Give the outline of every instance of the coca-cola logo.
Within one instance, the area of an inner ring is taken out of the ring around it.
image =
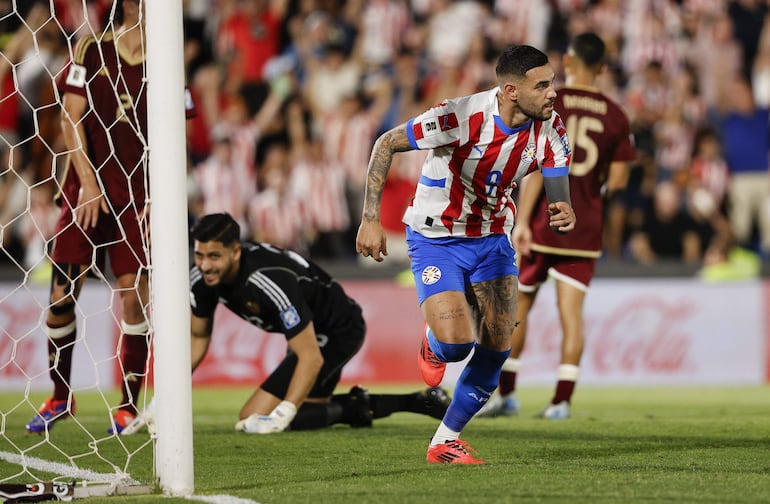
[[[601,305],[595,304],[585,311],[584,329],[585,337],[583,358],[580,366],[584,371],[601,375],[670,375],[690,371],[693,364],[687,360],[687,355],[693,355],[695,339],[692,327],[700,327],[694,322],[701,310],[693,301],[683,298],[673,302],[668,298],[658,295],[640,296],[606,299]],[[523,373],[530,376],[540,373],[550,379],[561,360],[562,330],[558,311],[551,292],[539,297],[528,317],[527,337],[522,358]]]
[[[686,359],[692,345],[693,335],[688,332],[687,326],[694,318],[699,308],[686,301],[672,303],[662,297],[637,297],[615,306],[603,319],[587,344],[597,373],[610,373],[619,371],[628,373],[637,372],[670,373],[682,371],[685,367]]]

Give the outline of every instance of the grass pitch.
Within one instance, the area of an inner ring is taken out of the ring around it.
[[[519,392],[523,411],[518,418],[473,419],[462,436],[488,463],[482,466],[427,465],[425,449],[438,420],[404,412],[376,421],[372,429],[352,429],[344,425],[313,432],[291,432],[264,436],[239,434],[233,430],[238,410],[251,391],[242,389],[198,389],[194,391],[195,495],[205,497],[220,496],[218,502],[237,502],[236,498],[262,503],[538,503],[557,502],[600,503],[770,503],[770,386],[745,388],[579,388],[573,400],[573,417],[565,421],[550,421],[534,418],[550,398],[551,389],[524,389]],[[67,462],[61,452],[77,453],[76,467],[105,473],[125,464],[132,477],[144,483],[153,483],[150,443],[146,434],[117,439],[104,435],[107,422],[101,397],[78,395],[78,416],[57,424],[48,438],[23,432],[31,410],[43,397],[31,397],[32,404],[23,403],[18,393],[0,393],[0,453],[24,451],[26,455],[57,462]],[[147,496],[92,498],[85,501],[114,503],[191,502],[184,499]],[[11,478],[13,482],[31,482],[18,465],[0,459],[0,480]],[[371,387],[370,393],[401,392],[404,388]],[[35,476],[49,480],[56,475],[33,470]]]

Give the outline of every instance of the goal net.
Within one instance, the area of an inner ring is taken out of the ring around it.
[[[146,493],[159,487],[166,494],[192,493],[189,359],[179,359],[189,341],[189,326],[168,321],[184,318],[187,297],[186,197],[169,186],[184,186],[184,125],[181,44],[181,0],[156,2],[114,0],[51,2],[7,2],[0,4],[0,360],[0,500],[17,495],[50,494],[64,501],[77,496]],[[157,428],[152,436],[146,431],[131,436],[119,435],[124,422],[145,407],[154,392],[158,399]],[[163,372],[162,388],[147,382],[153,353]],[[164,156],[165,181],[151,170],[159,156]],[[164,187],[152,201],[153,212],[148,211],[152,184]],[[88,181],[84,167],[96,175]],[[164,233],[150,232],[163,225]],[[164,411],[176,411],[174,420]]]

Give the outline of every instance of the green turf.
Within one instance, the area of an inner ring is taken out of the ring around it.
[[[372,429],[356,429],[340,426],[314,432],[291,432],[266,436],[250,436],[233,432],[234,417],[250,391],[201,389],[194,392],[195,489],[197,495],[230,495],[265,503],[509,503],[562,502],[611,503],[751,503],[770,502],[770,387],[735,388],[611,389],[582,387],[573,400],[573,418],[566,421],[549,421],[533,418],[549,398],[550,389],[526,389],[519,392],[524,407],[520,418],[474,419],[462,436],[488,461],[487,465],[468,467],[429,465],[424,461],[426,445],[438,421],[406,412],[376,421]],[[0,393],[0,451],[9,452],[29,448],[28,456],[64,461],[53,445],[78,455],[77,466],[105,473],[114,465],[122,468],[129,456],[128,470],[135,479],[152,484],[150,450],[138,450],[147,440],[146,434],[122,439],[100,439],[105,426],[101,398],[78,396],[78,419],[87,431],[71,419],[61,423],[50,433],[51,441],[22,432],[29,406],[19,402],[19,394]],[[87,502],[190,502],[153,496],[91,499]],[[19,467],[0,460],[0,480],[18,473]],[[392,390],[375,386],[372,393]],[[98,449],[87,447],[96,440]]]

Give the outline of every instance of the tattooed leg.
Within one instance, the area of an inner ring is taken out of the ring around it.
[[[516,312],[517,292],[518,285],[516,276],[510,275],[505,277],[472,284],[478,306],[480,327],[479,340],[483,346],[499,351],[508,351],[511,347],[511,339],[514,330],[519,323]]]

